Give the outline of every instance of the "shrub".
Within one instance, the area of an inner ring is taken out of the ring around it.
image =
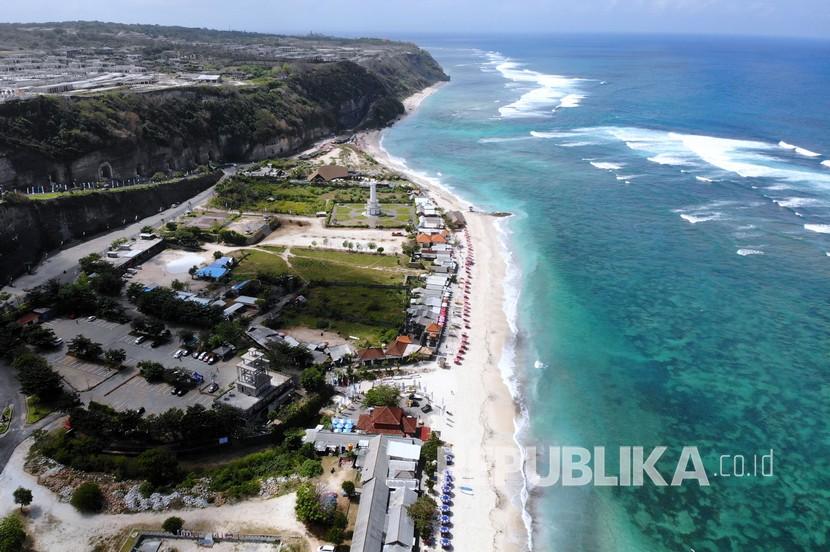
[[[19,516],[15,514],[10,514],[0,520],[0,552],[17,552],[23,549],[24,544],[26,540],[26,535],[23,523]]]
[[[75,489],[70,502],[77,510],[83,513],[98,513],[103,509],[104,503],[104,499],[103,494],[100,488],[97,484],[90,482],[85,482]]]
[[[350,498],[355,495],[355,483],[349,480],[345,480],[341,485],[343,492]]]
[[[299,469],[299,473],[302,477],[311,478],[316,477],[323,474],[322,464],[318,461],[313,459],[306,459],[302,464]]]
[[[170,533],[177,534],[182,528],[184,524],[184,519],[174,516],[166,518],[162,525],[163,530]]]
[[[400,392],[397,388],[387,385],[379,385],[367,391],[364,400],[364,406],[370,407],[387,406],[398,406],[400,398]]]

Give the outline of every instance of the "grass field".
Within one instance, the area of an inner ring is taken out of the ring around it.
[[[345,337],[356,336],[365,342],[376,344],[389,338],[387,334],[396,332],[403,323],[407,297],[404,285],[405,275],[414,272],[401,267],[398,256],[298,248],[291,248],[287,263],[280,255],[285,252],[285,247],[263,246],[255,250],[251,250],[234,271],[234,277],[240,280],[251,278],[262,272],[277,274],[291,273],[297,275],[310,284],[303,293],[307,300],[304,305],[293,305],[282,312],[283,325],[333,329]]]
[[[369,196],[368,187],[351,184],[315,184],[294,180],[276,181],[250,177],[238,177],[218,185],[215,197],[211,201],[211,205],[217,207],[307,216],[312,216],[318,212],[329,212],[337,203],[354,203],[365,204]],[[379,187],[378,196],[381,201],[396,202],[408,202],[410,188],[404,184],[392,187]]]
[[[376,217],[368,217],[365,213],[365,203],[338,203],[334,208],[329,222],[330,226],[359,227],[386,228],[402,228],[415,221],[415,210],[412,204],[406,203],[381,203],[382,216]]]
[[[33,396],[27,396],[26,401],[27,408],[26,415],[26,424],[32,424],[38,422],[52,412],[51,408],[45,405],[41,404],[37,397]]]

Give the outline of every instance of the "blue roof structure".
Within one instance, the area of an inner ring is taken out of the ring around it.
[[[214,266],[213,264],[206,267],[201,268],[196,271],[196,276],[200,278],[217,279],[222,277],[228,273],[228,269],[221,266]]]

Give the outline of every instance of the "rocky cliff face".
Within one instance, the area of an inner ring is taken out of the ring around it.
[[[117,192],[101,192],[70,196],[49,200],[37,200],[0,204],[0,282],[5,283],[11,278],[19,275],[40,261],[44,253],[57,249],[63,244],[89,237],[157,213],[160,207],[168,207],[173,203],[185,201],[216,183],[221,176],[221,171],[172,183],[143,188],[124,189]]]
[[[290,154],[317,139],[349,129],[382,127],[403,112],[401,98],[446,77],[429,54],[407,52],[372,61],[368,67],[349,61],[295,64],[287,77],[256,86],[179,88],[147,93],[114,93],[82,98],[48,96],[0,104],[0,185],[8,190],[58,183],[81,182],[112,178],[121,179],[189,169],[212,162],[245,161]]]

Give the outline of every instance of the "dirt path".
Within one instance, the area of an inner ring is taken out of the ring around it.
[[[15,508],[11,491],[20,486],[33,490],[33,501],[29,511],[29,533],[35,541],[36,549],[59,552],[92,549],[91,542],[110,538],[136,526],[160,528],[163,521],[171,515],[176,515],[185,520],[185,526],[213,532],[240,532],[252,527],[257,527],[270,533],[303,535],[311,551],[321,544],[306,532],[304,526],[297,521],[294,513],[295,493],[270,499],[254,499],[235,504],[201,509],[109,515],[81,515],[70,504],[61,502],[55,494],[37,484],[36,478],[23,470],[23,464],[33,440],[29,439],[15,450],[0,477],[0,489],[5,490],[0,495],[0,516]]]

